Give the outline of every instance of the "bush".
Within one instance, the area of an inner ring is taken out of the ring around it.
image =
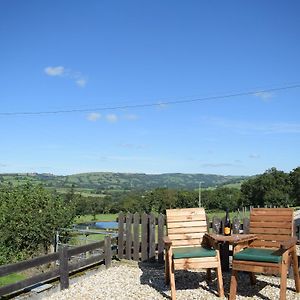
[[[46,253],[49,247],[53,242],[56,230],[59,228],[69,226],[73,220],[74,216],[74,211],[70,203],[66,205],[62,198],[46,190],[41,186],[35,186],[28,184],[24,186],[12,187],[2,187],[0,190],[0,226],[1,230],[0,251],[0,263],[5,263],[27,258],[42,251]]]

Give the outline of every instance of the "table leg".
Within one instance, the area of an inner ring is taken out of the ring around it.
[[[229,243],[227,242],[223,242],[225,243],[220,244],[220,253],[221,265],[222,271],[228,272],[229,270]]]

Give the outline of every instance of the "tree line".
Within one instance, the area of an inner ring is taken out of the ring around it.
[[[288,173],[272,168],[259,175],[253,177],[243,182],[240,189],[223,186],[212,189],[202,189],[199,197],[199,190],[181,190],[166,188],[159,188],[149,191],[133,191],[126,193],[117,193],[104,197],[88,197],[83,199],[77,196],[77,214],[91,214],[95,215],[99,213],[115,213],[119,211],[130,212],[153,212],[164,213],[167,208],[175,208],[194,207],[199,205],[199,200],[201,200],[201,205],[209,210],[224,210],[227,208],[232,211],[247,206],[258,206],[262,207],[266,205],[285,206],[295,206],[300,205],[300,166]]]
[[[261,174],[243,182],[240,189],[227,187],[220,187],[213,189],[203,189],[199,198],[199,190],[181,190],[165,188],[157,188],[153,190],[143,191],[120,192],[100,197],[85,197],[76,193],[72,187],[66,195],[59,194],[40,185],[27,184],[18,186],[9,185],[0,185],[0,226],[1,230],[0,247],[0,264],[11,262],[27,258],[38,253],[47,252],[53,241],[56,230],[67,227],[73,223],[76,216],[91,214],[95,216],[100,213],[116,213],[120,211],[129,212],[151,212],[164,213],[166,209],[171,208],[198,207],[199,203],[208,210],[223,210],[227,208],[232,211],[245,206],[263,206],[267,205],[286,206],[300,206],[300,166],[288,173],[272,168]]]

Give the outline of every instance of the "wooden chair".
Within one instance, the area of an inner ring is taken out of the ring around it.
[[[220,297],[224,296],[223,282],[220,261],[220,254],[217,245],[206,239],[202,239],[207,231],[206,215],[203,208],[188,208],[184,209],[170,209],[166,211],[167,221],[167,235],[164,239],[165,245],[165,274],[166,284],[170,283],[171,293],[172,300],[176,300],[176,291],[174,270],[198,269],[203,268],[207,269],[207,279],[210,280],[210,269],[215,269],[217,273],[218,283],[218,292]]]
[[[256,281],[254,273],[280,274],[280,300],[286,299],[287,276],[288,268],[292,261],[293,267],[295,283],[297,293],[300,293],[300,285],[298,267],[298,260],[296,252],[296,239],[293,235],[293,209],[285,208],[255,208],[251,210],[250,219],[250,233],[256,234],[257,239],[251,242],[236,246],[234,252],[232,266],[232,272],[230,288],[230,300],[236,299],[237,281],[237,271],[244,271],[249,272],[251,284],[255,284]]]

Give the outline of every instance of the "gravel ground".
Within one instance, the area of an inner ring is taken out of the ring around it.
[[[91,275],[83,277],[72,284],[69,289],[59,292],[52,293],[52,295],[44,295],[40,299],[59,300],[65,299],[80,300],[99,299],[103,300],[144,299],[154,300],[159,299],[170,299],[170,292],[169,287],[164,284],[164,266],[154,264],[137,263],[124,261],[120,263],[114,263],[112,267],[107,270],[103,269]],[[205,280],[206,273],[202,271],[198,272],[190,271],[176,271],[175,276],[176,280],[177,300],[198,299],[219,299],[217,296],[217,282],[212,271],[213,279],[212,283],[208,286]],[[238,277],[238,294],[237,299],[261,299],[265,300],[274,299],[279,299],[279,294],[280,278],[273,276],[267,276],[257,275],[257,284],[254,286],[250,286],[249,277],[242,273]],[[288,279],[287,299],[300,299],[300,297],[295,293],[294,282],[292,279]],[[223,273],[225,294],[228,296],[230,281],[230,273]]]

